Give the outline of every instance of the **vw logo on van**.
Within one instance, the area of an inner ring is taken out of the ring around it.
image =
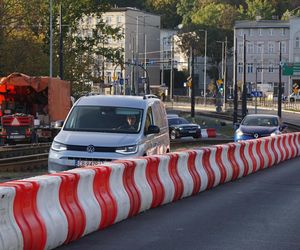
[[[255,137],[257,139],[259,136],[256,132],[254,135],[254,139]]]
[[[95,147],[93,145],[89,145],[88,147],[87,145],[87,152],[92,153],[95,151]]]

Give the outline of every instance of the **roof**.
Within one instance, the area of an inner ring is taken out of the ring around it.
[[[235,29],[246,28],[290,28],[289,21],[275,20],[259,20],[255,21],[251,20],[244,20],[242,21],[236,21],[234,27]]]
[[[274,117],[278,118],[278,115],[266,114],[249,114],[246,116],[251,117]]]
[[[159,16],[160,16],[160,15],[153,13],[152,13],[145,11],[135,8],[131,7],[117,7],[113,8],[109,9],[111,10],[106,11],[106,13],[111,12],[119,12],[134,11],[143,13],[148,15]]]
[[[159,99],[155,98],[148,98],[144,99],[143,96],[134,96],[114,95],[94,95],[90,96],[86,96],[82,97],[77,101],[75,105],[89,105],[94,106],[92,105],[101,106],[126,107],[137,108],[145,109],[146,108],[148,103],[151,103],[155,101],[160,101]]]

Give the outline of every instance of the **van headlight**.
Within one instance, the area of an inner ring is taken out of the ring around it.
[[[64,144],[54,141],[53,142],[51,146],[51,149],[55,151],[63,151],[67,150],[67,146]]]
[[[116,153],[125,154],[135,154],[138,150],[138,145],[132,145],[130,146],[126,146],[117,148],[115,151]]]

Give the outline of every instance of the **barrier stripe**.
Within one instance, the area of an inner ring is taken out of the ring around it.
[[[193,180],[194,185],[193,188],[192,194],[194,195],[198,193],[200,191],[201,181],[200,177],[196,169],[195,161],[196,159],[196,152],[194,151],[188,151],[189,156],[188,161],[188,169]]]
[[[46,242],[45,249],[52,249],[57,247],[61,245],[66,241],[68,233],[68,223],[67,218],[63,210],[59,200],[59,191],[61,182],[61,178],[57,176],[49,175],[45,175],[41,176],[38,176],[23,180],[26,181],[37,182],[39,185],[39,189],[37,195],[37,207],[45,224],[47,234],[47,238]]]
[[[139,212],[141,212],[151,208],[152,200],[153,200],[153,196],[151,188],[147,181],[146,175],[146,171],[147,161],[142,158],[138,158],[140,159],[135,159],[136,169],[135,167],[134,176],[134,180],[136,184],[137,190],[139,190],[140,198],[141,199]]]
[[[248,175],[249,171],[249,165],[247,159],[245,155],[245,152],[247,152],[248,148],[246,150],[246,144],[247,143],[243,142],[238,143],[240,144],[239,150],[238,152],[240,156],[243,163],[244,169],[243,174],[242,172],[242,176],[244,176]],[[249,154],[248,155],[250,158]]]
[[[217,184],[218,186],[221,180],[221,173],[219,168],[216,162],[216,153],[217,149],[215,147],[211,147],[213,148],[210,148],[210,155],[209,160],[211,168],[214,174],[214,180],[213,187],[217,186]]]
[[[228,146],[228,151],[227,156],[229,160],[231,168],[232,168],[232,176],[231,181],[233,181],[237,179],[239,175],[239,167],[237,162],[235,158],[235,151],[236,145],[232,143],[229,143]]]
[[[158,206],[161,205],[164,200],[165,195],[163,186],[160,180],[159,173],[158,175],[159,158],[154,156],[150,157],[146,157],[147,162],[146,173],[146,177],[149,184],[151,188],[153,194],[153,198],[151,206],[153,208]]]
[[[101,209],[101,219],[99,227],[99,229],[102,229],[109,226],[113,224],[117,215],[117,206],[116,201],[112,194],[109,183],[109,178],[111,174],[111,168],[102,166],[103,167],[92,168],[95,172],[95,174],[93,186],[94,193],[98,203]]]
[[[267,166],[270,167],[272,166],[276,163],[278,156],[277,150],[276,152],[275,148],[275,144],[276,138],[274,137],[270,137],[272,138],[268,141],[270,142],[269,144],[268,151],[269,151],[272,158],[272,159],[269,165]]]
[[[80,238],[83,234],[85,229],[86,224],[86,220],[85,215],[78,198],[77,192],[79,180],[79,175],[74,173],[61,172],[63,173],[53,174],[55,176],[59,176],[62,181],[60,186],[59,195],[59,199],[64,212],[66,215],[68,223],[68,227],[69,231],[65,243],[68,243],[75,240]]]
[[[171,178],[175,189],[174,196],[172,200],[173,202],[181,198],[183,193],[183,187],[184,189],[183,183],[178,173],[177,167],[178,165],[178,158],[179,158],[178,154],[173,153],[168,155],[170,157],[168,169],[169,169],[169,174]]]
[[[213,171],[210,163],[210,159],[211,149],[207,148],[202,148],[203,152],[204,152],[203,155],[202,163],[208,177],[207,189],[211,189],[214,185],[215,181],[215,175]]]
[[[250,157],[252,161],[253,165],[252,166],[252,172],[250,173],[253,173],[257,171],[259,166],[259,160],[257,155],[255,151],[255,145],[256,147],[254,140],[250,140],[252,141],[249,141],[249,151]]]
[[[172,202],[173,199],[175,194],[175,187],[173,183],[173,181],[169,173],[169,167],[168,169],[170,159],[170,155],[163,155],[161,156],[160,157],[160,161],[158,169],[158,173],[162,184],[164,189],[164,199],[162,204],[164,204]]]
[[[223,184],[225,182],[227,174],[226,172],[226,168],[223,163],[222,159],[221,155],[222,157],[222,151],[223,147],[218,145],[217,147],[216,145],[216,163],[219,168],[221,176],[220,177],[220,183]]]
[[[262,144],[262,140],[256,140],[255,143],[256,147],[255,145],[256,154],[258,155],[259,161],[258,170],[262,170],[264,167],[265,163],[264,158],[262,154],[262,150],[261,148]]]
[[[239,169],[237,178],[241,178],[243,175],[245,171],[244,167],[245,169],[244,163],[241,157],[240,151],[241,147],[241,144],[239,143],[237,143],[235,144],[234,155],[237,165],[238,169]]]
[[[272,162],[273,162],[271,154],[271,147],[270,149],[271,139],[272,137],[268,138],[263,139],[263,143],[262,152],[264,152],[263,157],[264,155],[265,162],[265,166],[263,166],[267,168],[271,166],[272,166]]]
[[[136,163],[133,161],[122,161],[125,166],[125,168],[123,178],[124,185],[127,192],[129,196],[130,202],[130,209],[128,214],[128,218],[129,217],[136,215],[140,210],[141,204],[141,195],[138,189],[134,179],[134,174],[136,167]]]
[[[79,180],[77,192],[79,201],[84,212],[86,220],[86,224],[85,229],[83,235],[85,235],[98,229],[99,227],[101,216],[101,212],[99,204],[96,199],[93,189],[93,184],[95,175],[95,171],[91,169],[83,168],[77,168],[68,171],[68,173],[75,173],[80,177]]]
[[[110,189],[113,196],[116,202],[117,206],[117,212],[116,217],[114,221],[114,223],[118,222],[127,218],[130,210],[130,204],[131,206],[129,195],[126,190],[124,184],[123,179],[125,167],[123,163],[110,163],[106,165],[104,165],[112,169],[111,176],[110,174],[109,181]]]
[[[0,184],[0,249],[23,249],[23,238],[22,233],[17,223],[16,218],[14,214],[14,202],[16,202],[15,198],[16,194],[16,190],[14,187],[4,186],[6,183],[4,184]]]
[[[37,207],[37,193],[40,184],[26,181],[13,181],[5,183],[5,186],[10,187],[14,187],[16,192],[14,203],[14,216],[22,234],[23,240],[23,249],[30,250],[35,250],[44,249],[46,242],[46,228],[42,218],[39,213]]]
[[[183,191],[181,196],[180,199],[185,198],[183,197],[191,196],[193,192],[194,186],[193,178],[192,177],[189,171],[188,167],[188,163],[189,155],[187,151],[183,152],[179,152],[178,154],[179,158],[178,157],[177,167],[178,173],[183,184]]]

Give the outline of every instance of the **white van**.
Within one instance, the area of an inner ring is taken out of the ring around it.
[[[163,154],[169,152],[170,146],[167,118],[164,105],[159,99],[152,95],[140,96],[113,96],[95,95],[82,97],[73,105],[61,130],[54,139],[49,153],[48,164],[48,171],[52,173],[73,168],[80,167],[98,165],[105,162],[117,159],[156,154]]]

